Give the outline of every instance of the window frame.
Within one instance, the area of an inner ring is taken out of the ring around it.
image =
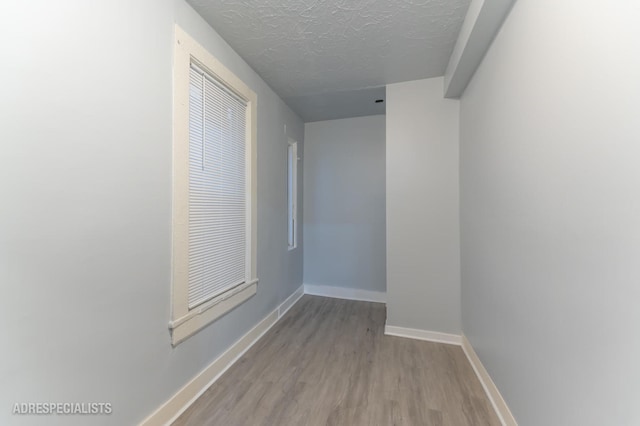
[[[191,37],[181,27],[175,25],[175,36],[173,80],[173,151],[172,226],[172,273],[171,320],[169,324],[172,345],[177,345],[232,309],[244,302],[257,292],[257,187],[256,165],[257,161],[257,95],[240,79]],[[245,282],[191,309],[188,308],[189,236],[189,98],[190,70],[192,62],[211,76],[247,103],[246,132],[246,251],[246,278]]]
[[[298,206],[297,198],[298,188],[298,170],[297,172],[298,155],[297,151],[298,145],[297,141],[290,138],[289,137],[287,147],[287,228],[288,251],[294,250],[297,246],[298,234],[297,230],[298,222],[297,214]],[[292,229],[293,244],[290,243],[289,229]],[[292,165],[289,164],[289,155],[290,149],[292,152]],[[291,179],[291,187],[288,185]],[[291,190],[291,194],[289,194],[289,190]]]

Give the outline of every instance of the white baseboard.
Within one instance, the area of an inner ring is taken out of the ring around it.
[[[140,423],[140,426],[152,426],[169,425],[174,421],[196,400],[225,372],[241,357],[268,331],[274,326],[277,322],[304,294],[304,287],[301,286],[281,304],[229,348],[148,417]]]
[[[494,382],[481,362],[467,338],[463,335],[458,335],[415,329],[385,325],[385,335],[395,336],[435,342],[442,343],[452,344],[461,346],[495,411],[503,426],[517,426],[517,423]]]
[[[408,328],[385,325],[385,335],[389,335],[394,336],[441,343],[459,345],[462,343],[462,339],[460,335],[449,334],[445,333]]]
[[[386,303],[386,292],[349,288],[339,287],[324,285],[320,285],[304,284],[304,290],[305,294],[320,296],[343,299],[373,302]]]
[[[508,407],[494,382],[480,360],[466,336],[462,335],[462,341],[461,346],[484,389],[491,403],[503,426],[517,426],[517,422]]]
[[[293,292],[278,308],[278,317],[280,318],[290,310],[305,293],[304,290],[304,286],[301,286]]]

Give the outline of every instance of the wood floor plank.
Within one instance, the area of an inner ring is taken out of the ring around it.
[[[500,423],[461,348],[453,345],[420,341],[383,335],[386,313],[384,304],[344,300],[305,295],[274,327],[174,422],[175,426],[215,425],[234,426],[305,425],[309,426],[354,425],[498,426]]]

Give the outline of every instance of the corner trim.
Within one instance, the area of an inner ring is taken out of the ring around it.
[[[212,385],[265,334],[291,309],[304,293],[304,287],[300,286],[296,291],[217,358],[151,414],[141,422],[139,426],[147,426],[170,425]]]
[[[503,426],[517,426],[517,423],[501,394],[477,355],[467,337],[463,334],[461,337],[461,346],[480,382]]]
[[[385,335],[408,338],[427,341],[449,344],[458,345],[462,345],[462,339],[460,335],[449,334],[431,331],[385,325]]]
[[[308,284],[304,284],[304,290],[305,294],[334,298],[352,300],[372,302],[382,303],[386,303],[386,292],[382,292],[369,290],[322,285]]]

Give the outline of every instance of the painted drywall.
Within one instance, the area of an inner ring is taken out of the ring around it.
[[[637,403],[640,399],[640,308],[640,196],[640,121],[637,116],[640,99],[640,26],[640,5],[636,2],[601,2],[538,0],[518,0],[461,100],[461,188],[463,329],[521,426],[554,425],[640,425]]]
[[[352,288],[382,292],[386,292],[385,237],[385,115],[372,116],[305,123],[304,220],[305,247],[304,256],[304,284]]]
[[[442,99],[443,77],[395,84],[387,86],[386,140],[387,246],[387,325],[456,334],[460,333],[460,286],[458,164],[458,130],[459,100]]]
[[[3,340],[0,365],[0,425],[131,425],[140,422],[302,284],[302,250],[287,252],[286,161],[287,134],[303,144],[304,125],[246,63],[183,1],[90,1],[71,0],[63,2],[1,2],[3,62],[0,72],[3,88],[0,98],[0,192],[3,201],[0,210],[0,311]],[[170,319],[172,74],[173,26],[176,21],[249,85],[258,95],[258,293],[253,298],[177,347],[171,348],[168,324]],[[111,402],[114,412],[107,416],[12,416],[13,402]]]

